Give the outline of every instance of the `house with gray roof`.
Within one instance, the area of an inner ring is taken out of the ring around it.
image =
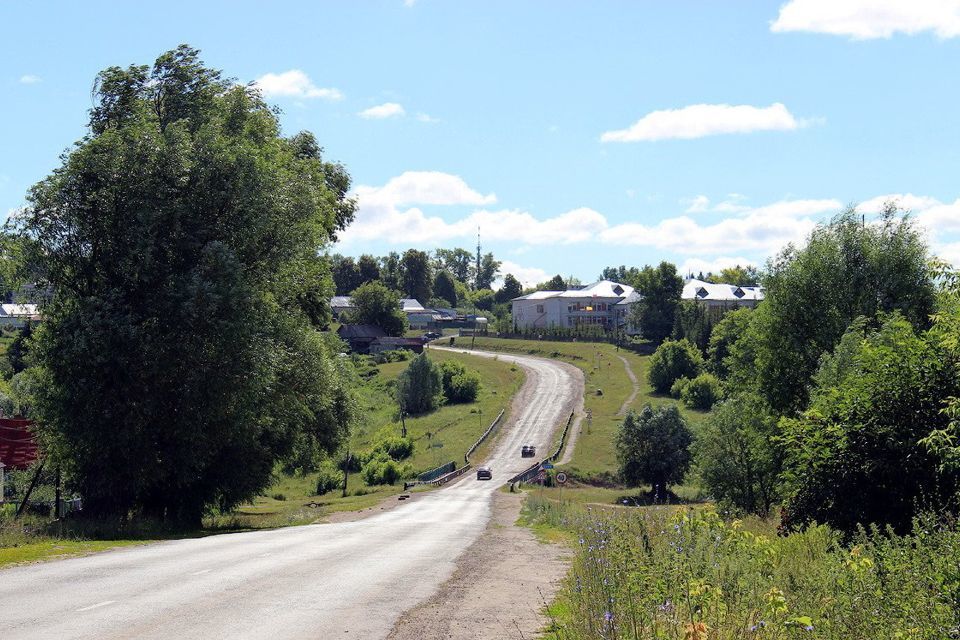
[[[640,297],[631,286],[607,280],[601,280],[582,288],[563,291],[538,291],[510,300],[513,321],[515,329],[546,328],[573,328],[585,326],[599,326],[607,332],[626,327],[631,307]]]

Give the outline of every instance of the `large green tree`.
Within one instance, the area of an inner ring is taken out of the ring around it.
[[[642,337],[658,344],[671,335],[674,328],[676,315],[683,287],[683,280],[677,273],[675,265],[662,261],[657,267],[645,266],[637,276],[633,285],[642,296],[641,300],[632,305],[631,324],[640,327]]]
[[[377,326],[384,330],[389,336],[402,336],[407,328],[407,319],[400,307],[400,294],[375,281],[363,284],[351,293],[351,297],[354,308],[350,315],[350,322],[358,324],[369,324]]]
[[[437,408],[443,402],[443,377],[440,368],[430,360],[426,354],[420,354],[413,359],[408,367],[398,378],[396,384],[397,399],[402,411],[409,414],[416,415],[427,413]]]
[[[691,462],[690,447],[694,437],[676,406],[652,408],[648,403],[639,413],[629,411],[619,429],[616,440],[616,448],[620,475],[624,482],[631,486],[650,485],[655,497],[664,498],[669,486],[682,482]]]
[[[466,283],[471,280],[472,267],[474,259],[473,254],[466,250],[461,248],[453,249],[437,249],[435,252],[435,261],[437,270],[447,270],[459,282]]]
[[[479,264],[479,268],[474,267],[475,272],[474,276],[474,286],[475,290],[490,289],[499,272],[501,262],[494,259],[493,253],[487,253],[482,255]]]
[[[506,274],[502,285],[495,295],[495,300],[497,304],[506,304],[511,300],[522,295],[523,288],[520,282],[511,274]]]
[[[416,299],[422,303],[427,303],[432,296],[432,288],[433,282],[432,269],[429,257],[425,252],[414,249],[408,249],[401,258],[401,290],[406,297]]]
[[[122,518],[138,512],[195,527],[211,506],[227,509],[252,498],[269,484],[276,463],[290,453],[296,439],[306,433],[329,452],[343,439],[351,416],[349,388],[342,387],[331,345],[310,327],[311,312],[300,305],[324,296],[304,294],[318,254],[353,217],[353,203],[346,198],[350,180],[341,166],[323,161],[316,140],[307,132],[285,140],[275,114],[254,88],[236,85],[202,63],[196,50],[183,46],[160,56],[152,66],[111,67],[97,76],[88,134],[63,156],[62,165],[31,189],[26,210],[18,220],[19,234],[28,248],[28,262],[55,292],[35,337],[31,353],[37,377],[36,410],[47,450],[60,464],[89,515]]]
[[[878,330],[870,330],[866,319],[854,324],[831,355],[823,358],[809,408],[797,418],[781,420],[787,494],[784,525],[798,527],[815,520],[851,533],[861,524],[891,525],[900,532],[909,531],[914,517],[922,510],[956,509],[960,481],[960,470],[946,463],[942,455],[924,444],[931,434],[948,427],[950,415],[942,410],[949,399],[960,396],[957,356],[932,332],[919,333],[898,313],[885,319]]]
[[[459,301],[458,298],[455,281],[449,272],[442,270],[437,272],[433,286],[433,296],[440,298],[447,302],[449,306],[456,307]]]
[[[855,210],[848,210],[813,231],[805,248],[788,247],[772,261],[765,279],[766,300],[755,310],[759,342],[755,363],[760,388],[773,408],[783,413],[800,410],[805,406],[811,377],[816,370],[822,354],[832,350],[855,317],[863,316],[872,321],[879,312],[899,311],[917,329],[929,327],[935,298],[927,248],[922,235],[907,217],[899,216],[895,207],[889,205],[876,223],[865,224]]]

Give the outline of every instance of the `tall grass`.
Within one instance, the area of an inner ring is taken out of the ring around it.
[[[670,507],[602,510],[565,506],[530,496],[526,518],[573,531],[575,552],[571,571],[556,603],[549,608],[554,625],[548,636],[557,640],[646,638],[696,640],[810,638],[851,639],[943,639],[960,637],[960,533],[955,527],[935,523],[932,519],[918,523],[913,535],[901,537],[879,530],[864,531],[847,543],[827,527],[817,526],[783,537],[747,530],[740,521],[725,522],[713,511]]]

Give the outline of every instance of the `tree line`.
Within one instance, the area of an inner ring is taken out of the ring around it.
[[[671,436],[674,443],[690,442],[689,455],[676,446],[673,459],[682,474],[688,467],[722,507],[733,512],[765,515],[780,507],[782,527],[791,529],[819,521],[849,533],[872,523],[908,532],[917,514],[956,512],[960,486],[957,441],[960,413],[960,276],[932,257],[919,229],[891,204],[874,223],[866,224],[852,208],[813,230],[804,247],[789,246],[769,261],[761,279],[767,296],[757,308],[729,312],[712,328],[705,350],[686,339],[665,341],[654,355],[649,373],[652,386],[663,394],[700,376],[711,375],[718,404],[697,430],[675,424],[684,420],[677,413],[657,419],[692,437]],[[637,422],[650,422],[651,416],[630,416],[621,435],[621,461],[637,453],[628,447]]]

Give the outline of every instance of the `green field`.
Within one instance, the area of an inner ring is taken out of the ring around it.
[[[617,464],[614,446],[615,435],[622,418],[620,412],[633,393],[634,387],[626,372],[622,358],[626,360],[637,379],[639,391],[626,408],[638,409],[648,403],[654,406],[676,404],[695,429],[706,413],[685,408],[670,397],[654,395],[646,377],[650,358],[606,343],[575,342],[561,342],[477,337],[476,342],[477,349],[525,354],[562,360],[580,368],[584,372],[585,390],[584,408],[592,412],[592,420],[582,422],[572,459],[567,467],[581,477],[609,480],[608,474],[615,471]]]

